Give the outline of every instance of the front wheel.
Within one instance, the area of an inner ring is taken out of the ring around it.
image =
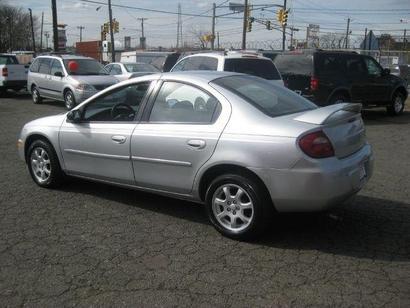
[[[69,110],[70,110],[75,107],[76,103],[74,95],[71,90],[67,90],[64,95],[64,99],[66,108]]]
[[[38,90],[36,86],[33,86],[32,91],[32,99],[34,104],[40,104],[42,101],[42,99]]]
[[[41,140],[35,140],[30,146],[27,153],[27,161],[30,174],[32,178],[36,184],[42,187],[49,188],[58,187],[62,183],[64,175],[59,163],[58,158],[52,146],[48,142]]]
[[[387,111],[389,115],[396,116],[402,114],[404,110],[405,102],[404,97],[400,92],[396,92],[393,96],[393,98],[391,104],[387,106]]]
[[[248,240],[253,238],[265,230],[272,216],[273,210],[273,206],[264,190],[257,182],[239,175],[233,174],[220,176],[213,181],[209,187],[206,194],[206,207],[208,216],[211,222],[220,233],[231,238],[241,240]]]

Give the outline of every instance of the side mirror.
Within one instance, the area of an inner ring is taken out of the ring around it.
[[[384,70],[383,68],[382,75],[384,76],[389,75],[391,73],[390,69],[386,68]]]
[[[54,76],[61,77],[63,77],[63,73],[59,71],[58,71],[54,73]]]
[[[79,109],[75,109],[70,111],[67,113],[67,121],[70,122],[75,123],[79,123],[81,120],[81,111]]]

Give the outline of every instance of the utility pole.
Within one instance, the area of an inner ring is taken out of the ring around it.
[[[44,16],[44,12],[42,12],[41,22],[40,37],[40,52],[42,52],[43,46],[43,32]]]
[[[112,11],[111,0],[108,0],[109,16],[110,35],[111,43],[111,56],[112,62],[115,62],[115,52],[114,39],[113,26],[112,15]]]
[[[286,27],[285,23],[282,27],[282,51],[285,51],[286,35]],[[287,6],[287,0],[284,0],[283,11],[286,12]]]
[[[369,52],[371,50],[372,36],[373,33],[370,29],[369,33],[369,37],[368,42],[369,40],[368,47]]]
[[[147,20],[147,18],[138,18],[138,20],[141,20],[141,34],[140,45],[141,49],[145,49],[146,47],[146,43],[145,43],[146,41],[144,33],[144,20]]]
[[[218,33],[217,31],[217,48],[219,51],[220,47],[219,32]]]
[[[403,40],[403,49],[405,52],[406,49],[406,44],[407,46],[406,42],[407,44],[406,39],[406,29],[404,29]]]
[[[246,30],[247,26],[248,12],[248,0],[245,0],[244,8],[243,21],[243,25],[242,42],[242,50],[245,50],[246,48]]]
[[[183,43],[182,42],[182,26],[181,9],[181,5],[182,4],[178,3],[178,13],[177,30],[177,37],[176,48],[182,48]]]
[[[347,21],[347,28],[346,32],[345,45],[345,49],[349,48],[348,47],[349,30],[350,24],[350,16]]]
[[[46,39],[46,52],[48,49],[48,44],[49,32],[46,31],[44,35],[45,35]]]
[[[367,28],[365,28],[365,33],[363,47],[364,45],[364,49],[366,49],[367,41]]]
[[[32,13],[32,9],[30,8],[28,9],[30,13],[31,28],[32,40],[34,54],[36,54],[35,40],[34,31],[33,22]]]
[[[54,51],[57,52],[58,52],[59,47],[58,44],[58,37],[57,18],[57,11],[56,0],[51,0],[52,4],[52,8],[53,30],[53,37]]]
[[[293,36],[294,32],[300,31],[299,30],[298,28],[290,27],[291,32],[291,36],[290,41],[291,42],[290,45],[291,47],[295,47],[293,45]]]
[[[80,42],[82,42],[82,30],[86,28],[83,26],[77,26],[77,29],[81,30],[80,31]]]
[[[211,50],[214,50],[215,44],[214,45],[215,41],[215,27],[216,11],[216,5],[217,4],[213,3],[213,7],[212,22],[212,35],[211,46]]]

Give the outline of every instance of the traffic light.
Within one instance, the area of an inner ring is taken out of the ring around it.
[[[284,11],[285,10],[281,9],[277,11],[277,20],[278,20],[281,25],[283,21],[283,19]]]
[[[254,18],[253,17],[249,17],[251,18],[248,18],[247,22],[246,29],[247,32],[251,32],[252,30],[252,23],[254,22]]]
[[[118,33],[119,31],[119,22],[114,18],[112,23],[113,33]]]
[[[266,23],[266,26],[267,30],[271,30],[271,21],[268,20]]]
[[[282,19],[282,26],[286,27],[287,25],[289,10],[287,10],[283,12]]]
[[[105,41],[106,39],[107,32],[105,32],[104,27],[105,26],[101,26],[101,41]]]
[[[103,31],[106,33],[110,32],[109,31],[109,23],[104,23],[103,26]]]

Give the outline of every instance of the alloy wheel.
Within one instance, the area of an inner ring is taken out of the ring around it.
[[[74,106],[75,104],[73,95],[69,90],[65,95],[65,105],[67,109],[71,110]]]
[[[403,107],[403,101],[402,99],[398,94],[395,98],[394,103],[394,109],[396,114],[400,113]]]
[[[246,229],[252,222],[254,214],[254,209],[252,200],[248,193],[241,187],[235,184],[225,184],[217,188],[212,198],[212,211],[215,218],[219,224],[228,230],[236,232]]]
[[[43,183],[47,181],[50,177],[51,173],[51,163],[50,158],[47,152],[44,148],[40,147],[36,147],[31,153],[30,158],[30,163],[33,173],[33,174],[39,183]]]

